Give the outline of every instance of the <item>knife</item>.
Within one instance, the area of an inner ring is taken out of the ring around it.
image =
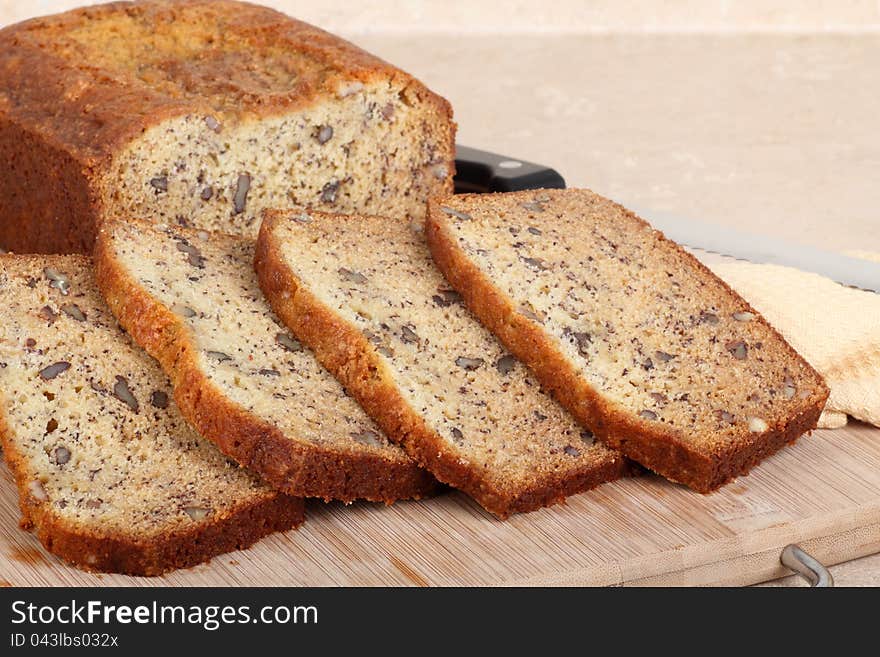
[[[455,162],[456,172],[454,179],[455,193],[479,193],[506,192],[544,188],[565,188],[565,181],[559,173],[549,167],[468,147],[457,145]]]
[[[880,264],[764,235],[684,218],[636,206],[626,205],[672,240],[692,248],[758,263],[782,265],[823,275],[843,285],[880,293]],[[541,188],[565,188],[565,182],[561,175],[551,168],[517,159],[457,145],[455,187],[455,193],[475,192],[480,193],[514,191]]]
[[[880,292],[880,264],[761,234],[743,231],[715,224],[700,222],[635,206],[627,206],[675,242],[700,250],[746,260],[755,263],[776,264],[816,273],[847,286],[873,292]]]

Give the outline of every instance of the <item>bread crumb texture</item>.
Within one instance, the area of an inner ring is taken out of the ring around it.
[[[264,475],[270,483],[293,494],[350,500],[360,498],[389,502],[401,497],[417,497],[429,491],[435,482],[399,447],[394,445],[334,378],[276,317],[260,290],[253,267],[254,243],[250,240],[162,224],[110,221],[103,226],[99,252],[102,271],[121,271],[121,278],[108,284],[108,289],[141,290],[182,329],[169,331],[174,345],[158,356],[191,404],[182,407],[203,434],[225,446],[236,431],[273,435],[277,443],[232,446],[227,451],[245,465]],[[123,301],[119,315],[136,340],[156,333],[151,319],[146,327],[138,323],[145,317],[130,316]],[[311,460],[331,463],[334,473],[326,478],[309,478]],[[360,483],[355,473],[362,463],[371,464],[372,472]],[[229,416],[229,422],[210,422],[199,425],[201,416]],[[302,454],[302,463],[286,466],[288,453]],[[242,410],[246,419],[236,425],[232,412]],[[276,458],[262,459],[263,450],[276,450]],[[216,397],[203,392],[207,389],[217,390]],[[343,488],[333,488],[341,480]]]
[[[622,473],[624,460],[619,454],[595,442],[591,433],[579,427],[559,405],[541,391],[538,382],[464,307],[460,295],[447,284],[432,261],[421,231],[373,217],[343,217],[312,213],[274,216],[264,229],[298,283],[345,325],[358,333],[362,344],[395,391],[389,407],[400,403],[404,411],[423,420],[442,461],[458,463],[467,470],[468,491],[480,501],[489,490],[500,497],[507,509],[520,510],[559,500],[574,491],[569,484],[580,480],[580,491],[599,483],[587,474],[603,472],[606,480]],[[533,492],[547,488],[556,490],[540,503],[524,501]],[[446,483],[461,486],[463,481],[447,476]]]
[[[828,394],[822,379],[755,310],[691,256],[624,208],[587,190],[542,190],[510,194],[449,196],[432,204],[429,231],[439,256],[453,275],[481,282],[485,288],[471,300],[481,315],[486,312],[489,289],[506,309],[501,312],[516,341],[528,333],[560,363],[559,380],[570,389],[583,382],[603,402],[590,404],[570,400],[574,412],[602,427],[602,433],[619,433],[613,444],[639,441],[640,433],[661,433],[689,451],[713,458],[785,429],[798,418],[819,412]],[[616,419],[626,416],[625,431]],[[543,375],[549,378],[555,373],[544,368]]]
[[[175,405],[168,380],[156,364],[121,331],[98,292],[89,260],[78,256],[0,256],[0,303],[6,312],[0,329],[0,396],[4,453],[18,483],[25,524],[35,525],[44,545],[69,560],[89,568],[149,574],[210,558],[211,546],[174,547],[174,537],[197,543],[202,532],[237,520],[262,505],[284,502],[288,508],[276,504],[277,520],[260,519],[250,527],[233,526],[225,550],[243,546],[271,530],[293,526],[302,520],[302,501],[277,494],[227,458],[188,427]],[[64,552],[76,547],[78,537],[83,551]]]

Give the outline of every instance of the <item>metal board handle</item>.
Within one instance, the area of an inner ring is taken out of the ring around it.
[[[812,587],[834,587],[833,577],[826,567],[795,544],[790,544],[783,549],[779,561],[786,567],[794,571],[809,581]]]

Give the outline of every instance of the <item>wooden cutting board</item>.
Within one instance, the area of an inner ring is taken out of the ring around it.
[[[449,492],[426,502],[399,503],[390,507],[311,503],[307,522],[298,530],[268,537],[249,550],[216,557],[212,562],[154,579],[83,573],[48,554],[31,534],[18,529],[17,495],[8,469],[0,468],[0,585],[560,585],[636,585],[749,584],[789,574],[777,561],[782,547],[795,541],[828,565],[880,551],[880,430],[856,423],[840,430],[815,432],[766,461],[749,475],[706,497],[651,475],[612,483],[573,498],[565,505],[497,521],[462,494]]]

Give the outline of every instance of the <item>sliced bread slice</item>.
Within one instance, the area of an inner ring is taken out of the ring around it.
[[[18,484],[23,527],[34,528],[45,549],[85,569],[149,576],[202,562],[220,553],[245,547],[271,532],[298,526],[304,518],[303,501],[275,492],[232,462],[188,427],[171,398],[171,385],[159,367],[119,327],[97,290],[90,261],[80,256],[0,256],[0,302],[5,312],[0,328],[0,438],[5,458]]]
[[[253,240],[143,222],[108,221],[101,229],[95,253],[98,282],[112,311],[133,338],[160,362],[174,384],[176,400],[184,416],[202,435],[216,443],[222,451],[278,489],[299,496],[348,501],[360,499],[390,503],[402,498],[418,498],[430,492],[437,483],[397,446],[392,444],[342,387],[278,321],[260,292],[253,268]]]
[[[432,263],[422,234],[399,222],[373,217],[276,212],[264,214],[255,263],[262,289],[280,317],[354,395],[387,433],[440,480],[468,493],[486,509],[500,517],[548,505],[624,474],[628,464],[619,454],[593,441],[556,402],[540,392],[538,382],[472,317]]]
[[[455,196],[433,201],[429,207],[428,241],[436,263],[470,308],[514,353],[531,367],[540,381],[586,426],[602,440],[648,468],[702,492],[710,492],[814,427],[829,392],[822,379],[755,310],[692,256],[621,206],[586,190],[543,190],[508,194]]]

